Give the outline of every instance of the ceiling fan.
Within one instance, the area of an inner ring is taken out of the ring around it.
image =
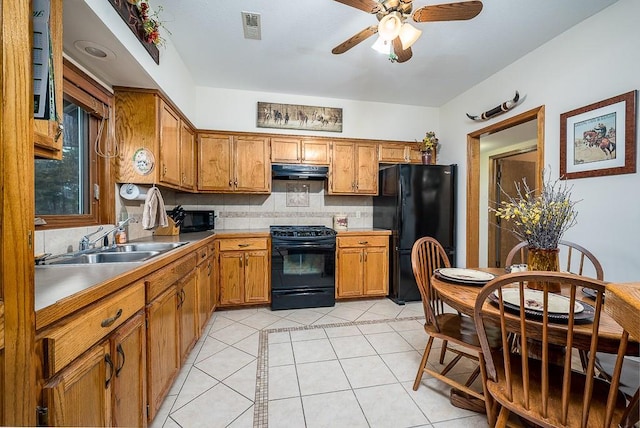
[[[375,25],[369,26],[337,46],[332,50],[332,54],[342,54],[378,32],[379,37],[372,47],[381,52],[388,54],[391,61],[402,63],[408,61],[412,56],[411,46],[420,36],[422,32],[405,21],[410,17],[416,22],[427,22],[465,20],[472,19],[480,13],[483,6],[481,1],[466,1],[453,3],[423,6],[413,12],[413,0],[383,0],[379,2],[374,0],[334,0],[347,5],[362,10],[368,13],[375,14],[379,22]]]

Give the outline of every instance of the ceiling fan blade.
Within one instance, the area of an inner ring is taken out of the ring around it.
[[[380,3],[374,0],[334,0],[344,4],[364,11],[373,14],[379,12],[381,9]]]
[[[353,36],[334,48],[332,51],[333,54],[341,54],[345,52],[378,32],[378,25],[373,25],[366,28],[361,31]]]
[[[397,57],[397,62],[402,63],[408,61],[412,56],[412,51],[410,47],[406,49],[402,49],[402,43],[399,37],[396,37],[393,41],[394,52]]]
[[[414,12],[413,16],[414,22],[428,22],[443,21],[466,20],[472,19],[480,13],[483,7],[482,1],[466,1],[463,2],[425,6],[420,8]]]

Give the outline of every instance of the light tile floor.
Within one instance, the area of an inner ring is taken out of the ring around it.
[[[487,427],[486,416],[457,408],[449,403],[449,386],[425,375],[417,392],[412,390],[413,381],[427,340],[423,327],[424,317],[420,301],[400,306],[387,299],[368,299],[336,303],[336,307],[275,311],[265,308],[257,308],[216,311],[178,376],[151,427],[310,427],[435,427],[439,428],[469,426]],[[472,365],[458,365],[453,375],[464,376],[473,370]],[[429,363],[438,367],[438,352],[432,352],[434,360]]]

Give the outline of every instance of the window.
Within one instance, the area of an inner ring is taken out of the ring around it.
[[[37,229],[86,226],[113,222],[115,216],[114,209],[113,181],[110,168],[112,153],[104,153],[108,145],[107,138],[111,136],[109,129],[111,95],[78,69],[65,61],[64,68],[63,139],[62,160],[35,159],[35,208],[36,216],[44,219],[48,224]]]
[[[35,210],[38,216],[55,216],[87,215],[91,214],[90,170],[91,158],[88,148],[91,147],[89,140],[89,125],[90,117],[88,112],[71,101],[64,100],[64,112],[63,123],[64,127],[63,140],[63,153],[62,160],[35,160]]]

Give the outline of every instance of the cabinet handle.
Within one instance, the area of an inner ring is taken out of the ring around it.
[[[368,243],[368,241],[359,241],[359,244],[362,245],[367,245]]]
[[[105,357],[105,362],[109,368],[110,369],[109,373],[109,377],[106,379],[105,384],[105,389],[107,389],[112,378],[113,374],[113,369],[114,367],[111,358],[110,354],[106,354]]]
[[[166,165],[163,165],[163,170],[162,175],[165,176],[167,172],[167,168]]]
[[[359,261],[362,262],[363,260],[363,256],[361,252],[359,255]]]
[[[122,309],[118,309],[117,313],[112,317],[110,317],[105,319],[101,322],[101,326],[105,328],[111,326],[122,314]]]
[[[207,254],[205,253],[204,252],[201,256],[202,260],[203,259],[205,258]]]
[[[208,271],[207,275],[210,277],[212,272],[211,271],[211,262],[209,262],[207,267]]]
[[[238,247],[243,248],[250,246],[250,244],[246,243],[242,244],[238,244]]]
[[[117,367],[115,373],[116,377],[119,377],[119,375],[121,371],[125,364],[125,354],[121,344],[119,343],[116,348],[117,352],[120,357],[121,363],[119,367]]]
[[[366,264],[367,260],[367,256],[368,254],[366,250],[364,253],[364,261]]]
[[[244,256],[242,256],[239,258],[240,268],[243,268],[244,264]]]
[[[247,266],[248,268],[249,262],[249,256],[247,253],[245,256],[245,266]]]
[[[229,182],[229,183],[230,188],[233,184],[233,182],[231,179]]]
[[[237,187],[238,185],[238,183],[237,178],[234,182],[234,186]]]

